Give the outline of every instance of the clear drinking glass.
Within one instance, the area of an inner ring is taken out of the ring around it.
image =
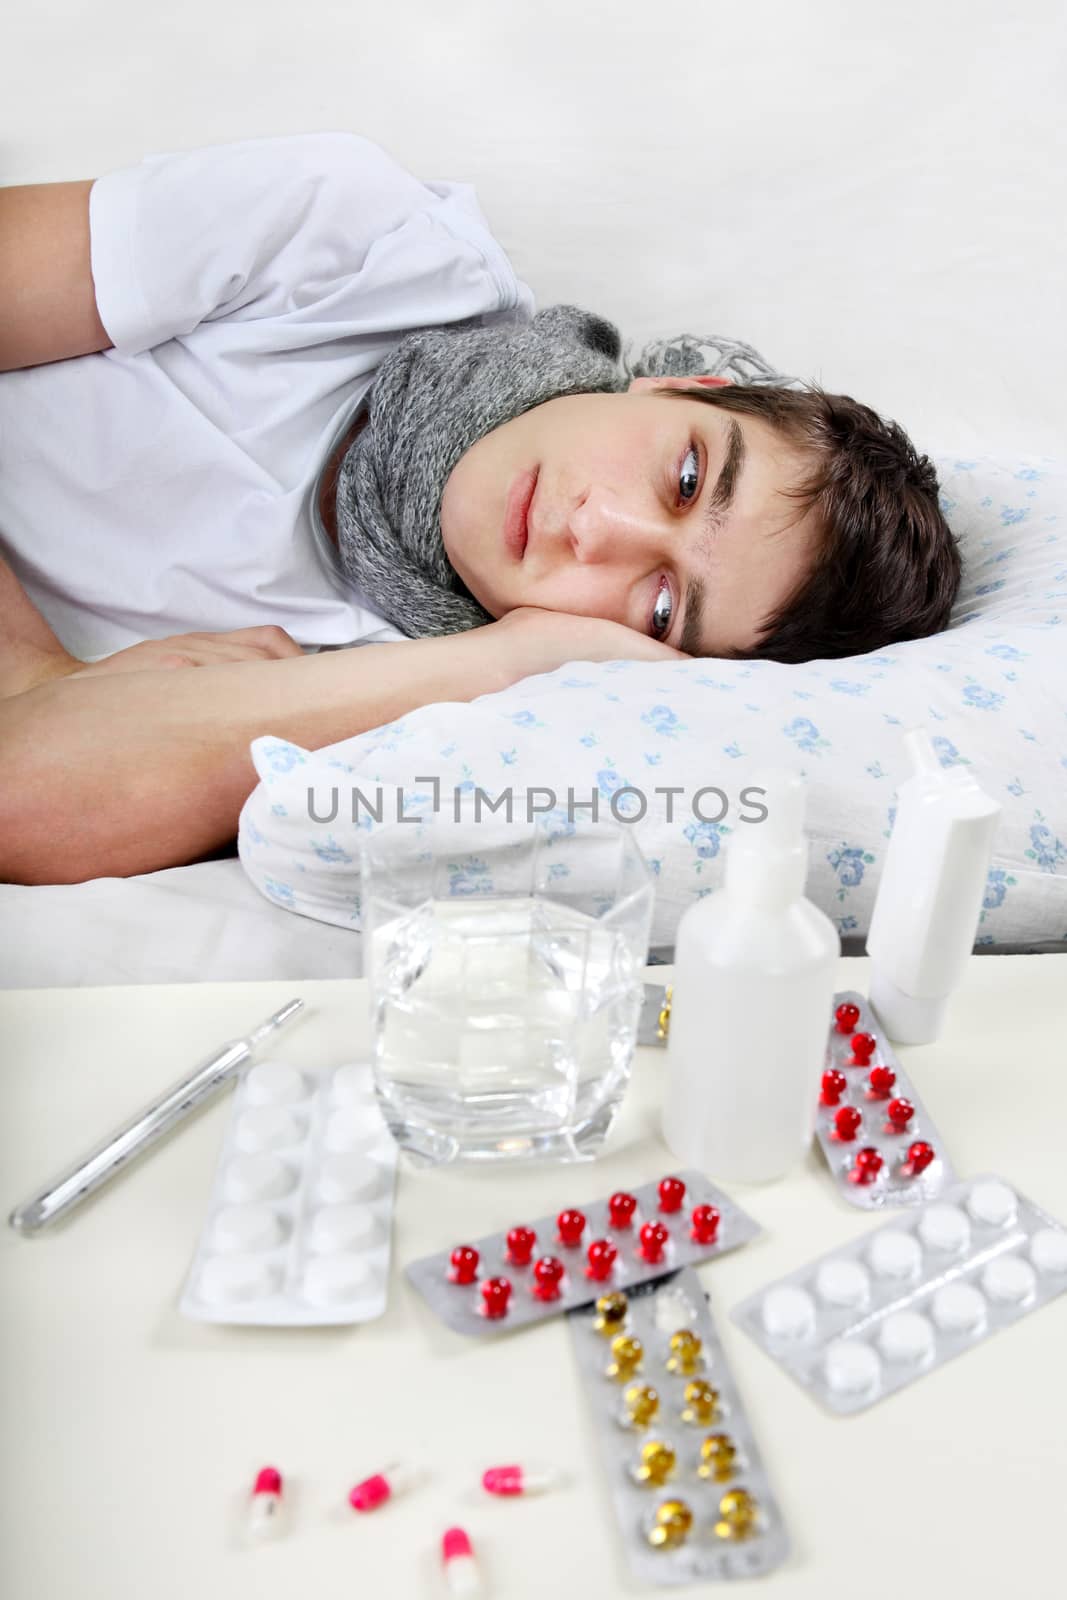
[[[554,814],[529,818],[517,802],[511,820],[465,799],[457,818],[452,806],[416,821],[377,826],[363,841],[361,860],[365,968],[372,996],[377,1094],[390,1129],[401,1147],[431,1162],[543,1157],[574,1161],[594,1154],[612,1124],[629,1079],[650,933],[653,892],[652,876],[627,825]]]

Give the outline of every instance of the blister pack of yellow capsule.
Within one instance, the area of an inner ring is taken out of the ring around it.
[[[656,1282],[603,1295],[595,1304],[571,1312],[568,1318],[584,1387],[590,1402],[628,1563],[641,1582],[675,1584],[757,1577],[778,1567],[790,1553],[788,1536],[737,1388],[730,1373],[705,1294],[695,1270],[687,1268]]]

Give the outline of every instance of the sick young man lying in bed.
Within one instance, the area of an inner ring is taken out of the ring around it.
[[[377,726],[429,702],[470,699],[575,660],[741,656],[793,661],[858,653],[943,628],[960,580],[956,544],[939,509],[936,474],[899,428],[852,399],[777,376],[750,347],[714,338],[669,340],[630,362],[611,323],[568,305],[538,313],[465,184],[418,181],[369,140],[342,133],[254,141],[158,157],[98,180],[0,189],[0,636],[0,878],[23,883],[70,882],[191,862],[227,844],[255,777],[247,746],[266,731],[314,748]]]

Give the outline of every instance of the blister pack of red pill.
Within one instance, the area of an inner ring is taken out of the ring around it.
[[[855,1239],[753,1295],[733,1309],[733,1319],[830,1411],[841,1414],[860,1411],[979,1343],[1067,1290],[1067,1230],[998,1177],[984,1176],[956,1185],[937,1201]]]
[[[863,1209],[926,1204],[956,1179],[951,1163],[916,1091],[897,1060],[868,1002],[858,993],[844,992],[836,995],[817,1112],[816,1137],[843,1198]]]
[[[686,1268],[675,1275],[602,1297],[593,1305],[576,1310],[568,1317],[584,1390],[590,1404],[627,1559],[636,1577],[645,1582],[671,1584],[760,1576],[778,1566],[788,1555],[789,1538],[696,1271]]]
[[[230,1324],[300,1326],[341,1324],[373,1319],[385,1312],[397,1150],[377,1106],[370,1063],[347,1064],[332,1070],[306,1071],[279,1061],[264,1061],[246,1071],[237,1085],[204,1227],[180,1303],[181,1314],[196,1320]]]
[[[419,1259],[405,1268],[408,1278],[443,1321],[457,1332],[477,1337],[501,1334],[586,1304],[607,1291],[647,1282],[671,1271],[733,1250],[759,1234],[760,1225],[699,1173],[685,1172],[608,1196],[580,1209],[570,1207],[533,1221],[517,1220],[500,1231]]]

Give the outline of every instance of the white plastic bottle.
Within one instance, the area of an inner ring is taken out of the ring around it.
[[[740,824],[727,850],[723,887],[688,908],[677,929],[663,1124],[664,1139],[679,1161],[725,1181],[764,1182],[779,1178],[804,1156],[812,1140],[841,943],[831,919],[804,897],[808,850],[803,828],[804,786],[798,773],[775,771],[764,778],[766,819]]]
[[[904,735],[915,773],[899,786],[897,811],[870,924],[866,948],[871,959],[870,1002],[889,1038],[908,1045],[932,1042],[941,1032],[949,996],[960,980],[973,947],[1001,805],[984,792],[965,766],[942,767],[926,729],[916,728]]]

